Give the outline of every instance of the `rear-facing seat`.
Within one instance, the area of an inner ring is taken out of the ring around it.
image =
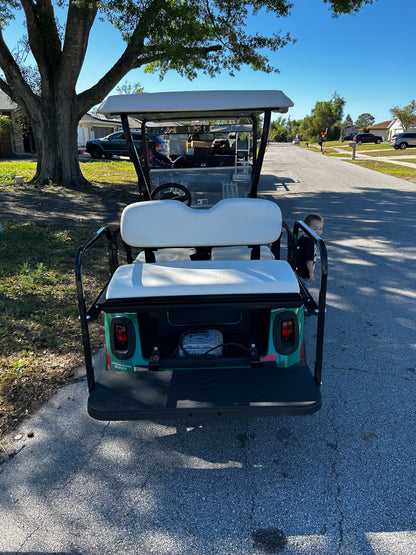
[[[144,249],[183,249],[212,248],[214,255],[211,260],[183,260],[125,265],[118,268],[112,278],[106,292],[106,300],[115,299],[212,295],[242,295],[249,294],[264,295],[280,293],[299,293],[299,285],[295,275],[287,261],[266,259],[251,260],[231,259],[227,256],[221,256],[221,249],[243,247],[250,251],[253,246],[264,246],[272,243],[280,237],[282,224],[280,208],[273,202],[261,199],[224,199],[212,208],[205,210],[197,210],[173,200],[148,201],[129,205],[123,211],[120,227],[121,237],[126,244]]]
[[[275,203],[261,199],[224,199],[208,210],[192,209],[180,203],[174,206],[149,205],[148,203],[138,203],[128,206],[123,213],[121,223],[121,233],[129,237],[127,242],[133,246],[139,246],[143,248],[154,248],[155,262],[170,262],[191,260],[196,251],[195,247],[211,247],[211,260],[250,260],[253,245],[260,245],[260,259],[275,259],[268,245],[280,236],[281,228],[281,210]],[[145,262],[146,257],[144,250],[136,257],[136,262]],[[154,234],[154,238],[149,240],[157,243],[143,245],[144,241]],[[148,217],[143,220],[144,209]],[[159,203],[164,201],[149,201]],[[167,246],[171,240],[172,246]]]

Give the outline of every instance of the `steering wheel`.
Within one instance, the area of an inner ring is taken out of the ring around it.
[[[165,183],[155,188],[151,194],[152,200],[164,200],[168,199],[177,200],[183,203],[188,206],[191,206],[192,199],[190,191],[184,185],[176,183]]]

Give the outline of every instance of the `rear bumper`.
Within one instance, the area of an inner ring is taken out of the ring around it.
[[[109,421],[168,419],[182,417],[249,416],[275,415],[286,416],[310,414],[316,412],[321,406],[322,402],[320,390],[306,364],[300,363],[288,368],[279,368],[273,363],[263,363],[261,367],[254,368],[204,369],[169,370],[128,372],[117,372],[105,371],[100,374],[89,396],[88,403],[88,413],[95,419]]]

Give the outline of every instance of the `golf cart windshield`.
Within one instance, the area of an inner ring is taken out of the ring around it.
[[[137,171],[139,190],[142,200],[186,197],[187,204],[203,208],[211,206],[223,198],[238,197],[256,197],[258,184],[269,131],[272,112],[286,113],[293,103],[282,91],[206,91],[153,93],[111,96],[101,106],[99,111],[108,117],[120,116],[127,140],[131,159]],[[141,123],[142,135],[158,126],[158,134],[164,133],[170,143],[170,157],[162,157],[156,152],[148,152],[148,146],[145,142],[143,151],[138,154],[132,139],[128,117],[137,118]],[[260,132],[258,125],[259,116],[264,117],[260,143],[256,140]]]

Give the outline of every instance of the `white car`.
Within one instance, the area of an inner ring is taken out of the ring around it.
[[[292,144],[300,144],[300,143],[299,139],[295,139],[297,138],[293,139]]]

